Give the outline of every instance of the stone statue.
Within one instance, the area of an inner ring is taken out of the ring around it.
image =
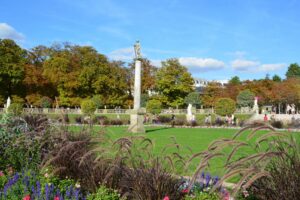
[[[141,50],[140,43],[139,41],[135,41],[137,42],[134,44],[135,58],[137,59],[141,59],[142,58],[141,56],[141,52],[140,48]]]
[[[6,105],[6,109],[7,108],[10,106],[11,102],[11,101],[10,97],[8,97]]]
[[[254,106],[257,106],[258,104],[258,97],[255,97],[254,102]]]
[[[189,104],[187,110],[187,115],[192,116],[192,104]]]

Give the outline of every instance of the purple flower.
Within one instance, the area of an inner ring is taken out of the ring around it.
[[[32,198],[34,199],[36,196],[36,191],[34,185],[31,187]]]
[[[206,187],[208,187],[211,179],[211,177],[209,173],[206,175],[205,181],[206,183]]]
[[[36,188],[37,197],[40,197],[41,195],[41,185],[39,181],[36,182],[36,186],[37,190]]]
[[[219,180],[219,177],[217,175],[213,180],[213,185],[216,185]]]
[[[79,189],[77,187],[74,194],[75,195],[75,199],[78,200],[79,200]]]
[[[50,189],[47,183],[45,186],[45,199],[48,200],[49,200],[50,196]]]

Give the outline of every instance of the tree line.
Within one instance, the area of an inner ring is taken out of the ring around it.
[[[83,99],[92,99],[96,104],[98,108],[111,108],[120,107],[125,108],[132,107],[133,103],[134,61],[128,64],[121,61],[109,60],[105,55],[100,53],[94,48],[90,46],[81,46],[68,43],[57,43],[50,46],[46,46],[40,45],[28,50],[22,48],[12,40],[8,39],[0,39],[0,104],[3,105],[8,97],[11,97],[13,102],[36,107],[54,107],[58,105],[61,107],[79,107]],[[158,68],[152,65],[148,59],[144,58],[142,61],[142,106],[146,106],[146,101],[159,102],[161,107],[177,107],[182,108],[192,101],[197,105],[202,105],[206,107],[213,107],[217,98],[226,97],[236,101],[239,94],[244,90],[248,90],[256,96],[260,97],[260,103],[268,103],[289,102],[298,103],[299,99],[299,86],[300,68],[298,64],[291,64],[287,72],[285,80],[281,80],[279,76],[275,76],[271,80],[268,76],[264,79],[249,81],[240,81],[238,77],[233,77],[227,85],[222,86],[217,83],[210,83],[201,94],[195,91],[193,79],[187,68],[179,63],[178,59],[174,58],[162,62],[162,67]],[[154,95],[148,96],[149,91],[154,92]]]

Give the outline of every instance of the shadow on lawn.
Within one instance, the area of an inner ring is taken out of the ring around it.
[[[163,130],[170,129],[173,127],[163,127],[159,128],[154,128],[146,130],[146,134],[147,133]]]

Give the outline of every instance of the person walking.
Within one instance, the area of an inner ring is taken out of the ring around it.
[[[264,122],[267,122],[268,121],[268,117],[266,113],[264,116]]]

